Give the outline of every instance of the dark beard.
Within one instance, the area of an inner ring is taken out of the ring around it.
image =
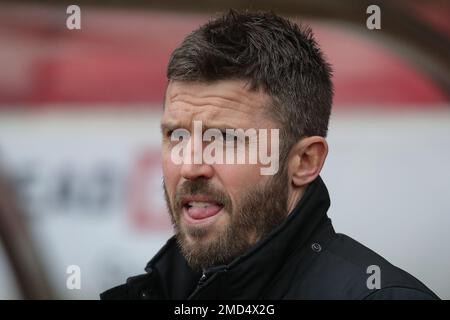
[[[164,190],[166,202],[175,231],[177,241],[183,255],[192,269],[197,270],[208,268],[214,266],[227,264],[250,249],[256,242],[264,238],[277,226],[282,223],[287,216],[287,202],[288,196],[287,173],[284,168],[280,168],[279,172],[261,186],[252,186],[241,198],[234,209],[231,204],[231,200],[226,194],[210,185],[207,179],[202,178],[192,181],[185,181],[177,191],[173,202],[170,201],[165,185]],[[192,195],[194,194],[206,194],[223,204],[226,211],[230,216],[229,222],[225,229],[217,233],[215,239],[208,241],[201,240],[209,230],[197,228],[184,228],[179,224],[182,210],[181,197],[185,195]],[[189,243],[187,236],[195,240]]]

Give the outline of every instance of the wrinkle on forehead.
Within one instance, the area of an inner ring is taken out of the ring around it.
[[[261,91],[249,91],[246,82],[241,80],[226,80],[215,82],[210,84],[187,82],[171,82],[168,88],[166,98],[166,117],[173,118],[182,118],[190,115],[192,121],[197,117],[204,118],[204,120],[218,118],[225,121],[242,122],[239,120],[250,120],[253,126],[266,120],[271,121],[264,116],[266,113],[264,108],[268,106],[271,100],[269,96]]]

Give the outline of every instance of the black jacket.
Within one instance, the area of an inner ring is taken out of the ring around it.
[[[245,254],[239,257],[228,265],[212,268],[204,274],[193,272],[188,266],[173,237],[167,243],[146,266],[146,274],[129,278],[125,284],[111,289],[101,294],[101,299],[282,299],[439,299],[436,295],[415,278],[404,271],[392,265],[379,255],[345,235],[335,233],[330,220],[326,214],[330,204],[328,190],[319,176],[307,189],[304,195],[286,221],[274,230]],[[366,269],[373,264],[380,268],[381,288],[368,289],[367,281],[373,272]]]

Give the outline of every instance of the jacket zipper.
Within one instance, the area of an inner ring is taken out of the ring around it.
[[[203,271],[202,275],[199,280],[197,285],[200,287],[206,282],[207,278],[208,278],[206,273],[204,272]]]
[[[222,266],[221,267],[215,268],[209,272],[203,271],[201,276],[197,284],[197,288],[194,291],[188,298],[188,300],[191,300],[201,289],[207,281],[213,279],[215,275],[221,272],[226,272],[227,270],[227,268]]]

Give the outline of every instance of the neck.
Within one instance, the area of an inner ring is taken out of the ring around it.
[[[307,186],[306,186],[299,188],[291,189],[290,192],[288,199],[288,203],[287,208],[288,215],[290,215],[296,206],[299,201],[300,201],[304,194],[305,190]]]

